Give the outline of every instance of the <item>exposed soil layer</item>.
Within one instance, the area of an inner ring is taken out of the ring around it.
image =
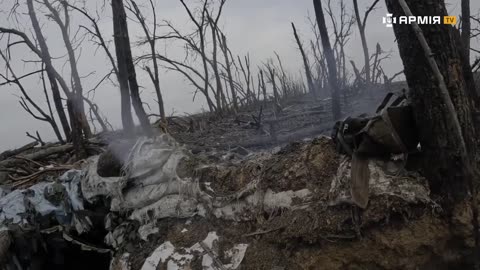
[[[380,223],[361,230],[361,235],[328,235],[320,230],[308,230],[313,224],[297,220],[298,224],[286,228],[252,236],[245,236],[250,231],[258,231],[257,225],[249,223],[232,223],[206,224],[201,220],[194,220],[186,227],[184,222],[179,222],[168,229],[168,234],[144,245],[139,246],[134,249],[142,252],[131,257],[132,269],[140,269],[145,258],[160,244],[168,240],[179,246],[188,247],[195,242],[204,239],[209,231],[216,231],[220,236],[220,250],[225,250],[237,243],[249,243],[241,269],[383,269],[472,269],[470,249],[461,239],[452,234],[448,224],[438,217],[425,213],[421,216],[410,220],[400,220],[388,224]],[[219,260],[225,264],[230,263],[224,259],[224,254],[219,254]],[[192,269],[201,270],[201,264],[191,264]],[[310,234],[301,237],[302,231],[301,227]],[[181,233],[185,228],[189,232]],[[332,224],[336,221],[329,219]]]
[[[321,136],[310,141],[291,143],[273,154],[267,153],[251,154],[248,158],[231,160],[204,167],[195,173],[202,183],[209,182],[213,191],[227,194],[240,190],[254,179],[259,179],[258,189],[278,192],[307,189],[314,192],[307,208],[299,206],[294,209],[279,208],[268,212],[260,209],[253,220],[246,222],[225,221],[211,216],[177,220],[171,219],[158,221],[160,233],[147,242],[137,242],[132,250],[141,250],[141,254],[133,251],[132,270],[141,269],[143,262],[160,244],[169,241],[176,247],[188,248],[206,238],[209,232],[215,231],[219,237],[219,251],[218,258],[222,264],[230,263],[223,252],[236,244],[249,244],[240,269],[438,269],[472,269],[471,257],[472,253],[471,216],[468,204],[459,205],[453,222],[448,222],[435,202],[409,202],[397,196],[382,194],[372,196],[367,208],[363,210],[348,204],[331,205],[330,194],[332,180],[339,166],[340,159],[330,139]],[[202,269],[200,257],[191,262],[188,269]],[[187,162],[191,157],[183,161],[190,164],[184,168],[194,168],[200,161]]]

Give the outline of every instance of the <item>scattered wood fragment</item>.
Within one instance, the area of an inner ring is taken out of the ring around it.
[[[242,235],[245,237],[249,237],[259,235],[266,234],[280,230],[286,227],[287,226],[280,226],[282,227],[266,230],[260,230],[250,233]]]

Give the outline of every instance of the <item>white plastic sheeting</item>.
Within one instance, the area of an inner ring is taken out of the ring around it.
[[[222,263],[218,259],[217,243],[219,238],[216,232],[210,232],[205,239],[201,243],[197,243],[188,248],[179,247],[175,247],[172,243],[168,241],[160,245],[146,260],[141,269],[142,270],[156,270],[160,264],[166,265],[166,270],[177,270],[192,269],[190,264],[199,253],[202,260],[202,269],[207,270],[227,269],[234,270],[239,267],[245,255],[248,245],[246,244],[238,244],[228,250],[224,251],[225,258],[230,261],[230,264],[218,266]]]
[[[112,212],[129,212],[129,219],[138,221],[140,225],[138,232],[141,239],[147,240],[150,235],[158,233],[158,229],[155,225],[158,220],[165,218],[189,218],[197,215],[204,216],[210,214],[221,219],[238,221],[255,219],[256,213],[261,209],[265,211],[275,211],[280,208],[287,209],[295,209],[305,207],[305,203],[310,200],[312,193],[307,189],[296,191],[287,191],[276,193],[271,190],[261,190],[257,188],[261,179],[254,179],[239,192],[225,196],[217,196],[212,188],[203,191],[197,179],[187,178],[180,178],[177,174],[177,167],[182,158],[186,157],[184,148],[167,135],[163,135],[155,138],[140,138],[134,145],[126,159],[125,176],[104,178],[97,174],[98,157],[94,157],[89,160],[86,168],[85,178],[82,182],[82,192],[86,200],[93,202],[99,197],[107,197],[111,199],[110,208]],[[107,228],[109,232],[105,239],[106,243],[115,248],[123,245],[131,232],[128,222],[114,228]],[[169,250],[169,246],[166,242],[163,248]],[[294,201],[300,204],[295,206]]]
[[[65,173],[58,179],[58,183],[44,182],[39,183],[27,189],[19,189],[11,192],[0,198],[0,227],[7,226],[10,224],[15,224],[23,226],[29,225],[33,226],[36,224],[29,224],[33,221],[28,217],[37,214],[44,216],[53,214],[61,225],[73,225],[79,234],[89,230],[91,223],[88,218],[80,218],[76,216],[75,211],[84,210],[83,200],[81,196],[79,188],[82,172],[77,170],[72,170]],[[56,206],[46,198],[46,192],[61,192],[57,194],[61,200]],[[61,185],[60,188],[55,185]],[[64,192],[66,194],[59,194]]]
[[[279,209],[288,209],[293,210],[308,207],[308,203],[312,197],[312,193],[309,189],[304,189],[296,191],[285,191],[276,193],[269,189],[266,192],[258,190],[254,193],[245,197],[243,200],[233,200],[221,207],[214,208],[213,213],[217,218],[222,218],[227,220],[242,221],[251,220],[255,210],[260,208],[267,212],[273,212]],[[301,203],[296,206],[293,202],[296,198]]]
[[[127,178],[123,177],[100,177],[97,173],[97,168],[99,156],[94,156],[87,161],[86,173],[84,178],[81,183],[81,189],[84,197],[86,201],[92,202],[99,197],[103,197],[112,198],[112,204],[121,204],[118,202],[114,203],[113,200],[122,200],[122,189],[126,186]]]
[[[133,210],[128,218],[139,221],[143,225],[166,217],[186,218],[198,215],[204,216],[209,210],[218,218],[233,220],[249,220],[254,218],[252,214],[257,209],[261,208],[266,211],[293,207],[292,203],[294,199],[308,200],[311,194],[310,190],[290,191],[275,193],[271,190],[261,191],[256,188],[260,180],[255,178],[242,191],[228,196],[215,196],[211,189],[207,192],[202,191],[197,180],[189,178],[180,178],[177,174],[176,170],[180,160],[186,156],[183,148],[168,135],[163,135],[156,138],[140,138],[130,152],[125,166],[126,176],[120,177],[102,178],[97,173],[97,157],[92,158],[89,162],[86,178],[82,183],[82,190],[86,200],[93,201],[99,196],[104,196],[113,199],[110,206],[112,211],[118,211]],[[148,237],[148,229],[142,233],[142,238]]]
[[[428,187],[427,180],[416,173],[408,172],[402,168],[402,164],[398,162],[370,159],[368,165],[370,172],[369,188],[370,196],[379,196],[383,195],[401,198],[403,201],[411,203],[431,203],[430,192]],[[350,190],[351,168],[351,159],[345,156],[340,163],[336,175],[332,181],[330,190],[331,204],[352,203]]]
[[[165,134],[155,138],[140,138],[130,152],[124,169],[127,174],[123,177],[100,177],[97,173],[98,156],[90,159],[87,169],[86,179],[82,183],[82,190],[85,197],[88,201],[94,201],[97,197],[102,196],[108,197],[112,199],[111,206],[111,211],[137,210],[151,206],[163,198],[170,195],[178,195],[182,194],[186,196],[194,197],[199,194],[200,190],[197,183],[189,179],[180,179],[176,173],[176,169],[179,162],[184,156],[184,149],[169,136]],[[139,213],[134,216],[141,216],[141,213]]]

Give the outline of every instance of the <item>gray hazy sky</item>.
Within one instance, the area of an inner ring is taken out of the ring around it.
[[[228,0],[220,23],[227,36],[230,47],[234,54],[243,55],[250,53],[253,66],[257,66],[267,59],[274,56],[274,50],[280,55],[286,68],[294,74],[300,74],[302,67],[301,59],[289,23],[294,22],[304,43],[313,38],[308,16],[314,16],[312,0]],[[15,85],[0,87],[0,150],[13,148],[31,141],[25,135],[26,131],[33,133],[38,130],[46,141],[54,139],[50,126],[34,119],[24,111],[18,103],[19,92]],[[199,94],[193,103],[192,94],[195,89],[179,75],[172,72],[161,72],[161,85],[167,112],[179,114],[197,112],[205,108],[205,102]],[[391,75],[403,69],[394,40],[393,30],[382,25],[382,17],[386,14],[385,1],[380,1],[377,9],[371,13],[368,21],[367,36],[371,54],[378,41],[384,51],[391,51],[392,57],[382,62],[386,74]],[[84,91],[92,89],[110,68],[104,53],[91,44],[87,38],[78,52],[78,64],[82,76],[90,75],[82,80]],[[94,100],[99,106],[102,112],[116,128],[120,128],[120,102],[118,89],[110,82],[105,82],[96,91]],[[169,20],[181,30],[187,32],[193,28],[178,0],[155,0],[158,20]],[[24,4],[20,7],[18,20],[7,16],[14,0],[0,0],[0,26],[21,28],[31,35],[30,23],[26,17]],[[41,9],[38,14],[53,57],[64,57],[65,51],[57,26],[45,17]],[[12,50],[15,72],[19,75],[35,70],[35,65],[27,61],[38,59],[23,47]],[[361,44],[356,25],[346,51],[348,60],[354,60],[359,68],[363,65]],[[157,113],[157,106],[153,103],[154,90],[150,81],[142,69],[137,69],[139,83],[143,87],[142,98],[150,104],[152,112]],[[33,98],[43,105],[41,81],[36,77],[32,77],[24,81],[24,85]],[[110,6],[106,6],[99,22],[105,37],[111,41],[112,35],[112,26]],[[159,44],[157,50],[173,58],[182,59],[184,53],[177,44]],[[130,35],[133,42],[143,35],[140,27],[133,22],[129,21]],[[72,12],[72,33],[76,32],[76,26],[81,24],[91,26],[77,13]],[[460,0],[449,0],[448,5],[450,15],[458,15],[460,11]],[[64,58],[55,61],[56,66],[68,79],[69,71]],[[89,11],[99,8],[103,0],[84,0],[79,2],[85,2]],[[148,48],[135,46],[133,50],[136,56],[146,52]],[[476,13],[480,8],[480,1],[472,0],[472,13]],[[360,0],[360,10],[363,11],[372,1]],[[347,12],[353,14],[351,0],[345,0]],[[331,0],[336,13],[339,13],[338,4],[339,0]],[[0,49],[5,49],[6,37],[0,39]],[[143,9],[147,18],[151,17],[151,9]],[[186,1],[193,6],[199,1]],[[0,72],[4,72],[3,62]],[[114,48],[110,43],[112,53]]]

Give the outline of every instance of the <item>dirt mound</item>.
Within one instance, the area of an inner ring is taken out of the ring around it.
[[[336,153],[332,141],[324,136],[313,140],[290,144],[275,152],[263,152],[233,159],[218,158],[221,162],[211,163],[209,159],[191,155],[179,162],[189,164],[182,168],[194,168],[192,174],[209,194],[223,197],[219,204],[212,204],[220,209],[206,209],[205,213],[187,218],[160,219],[156,221],[159,233],[151,235],[147,243],[137,242],[128,255],[132,258],[131,269],[151,269],[145,266],[152,263],[159,269],[170,269],[174,263],[180,269],[421,269],[439,269],[462,265],[467,261],[470,250],[468,233],[452,233],[450,225],[439,215],[439,208],[429,197],[428,181],[415,173],[398,170],[398,163],[375,160],[369,161],[372,173],[370,181],[371,197],[367,208],[363,210],[348,202],[350,159]],[[232,252],[242,255],[240,259],[232,256]],[[117,258],[125,257],[125,252],[119,252]],[[468,223],[469,218],[466,212],[464,225]],[[220,157],[225,156],[225,152],[215,153]],[[239,259],[241,263],[235,268]]]
[[[317,190],[326,190],[330,185],[331,181],[337,170],[340,159],[340,155],[336,153],[334,145],[330,139],[326,137],[320,137],[311,141],[305,142],[298,142],[289,144],[274,154],[267,152],[260,153],[231,162],[219,163],[218,160],[214,164],[201,166],[196,162],[200,167],[196,175],[202,182],[209,183],[209,187],[221,194],[227,194],[238,192],[254,179],[260,179],[259,188],[265,190],[269,189],[275,192],[290,190],[296,191],[304,189]],[[190,164],[196,163],[190,159],[183,162]],[[189,166],[181,166],[183,170]]]
[[[330,139],[326,137],[319,137],[310,142],[302,142],[292,143],[283,148],[268,161],[262,176],[261,188],[270,189],[274,191],[295,190],[299,190],[307,188],[315,192],[317,190],[326,190],[337,170],[339,163],[340,155],[336,153],[334,145]]]

